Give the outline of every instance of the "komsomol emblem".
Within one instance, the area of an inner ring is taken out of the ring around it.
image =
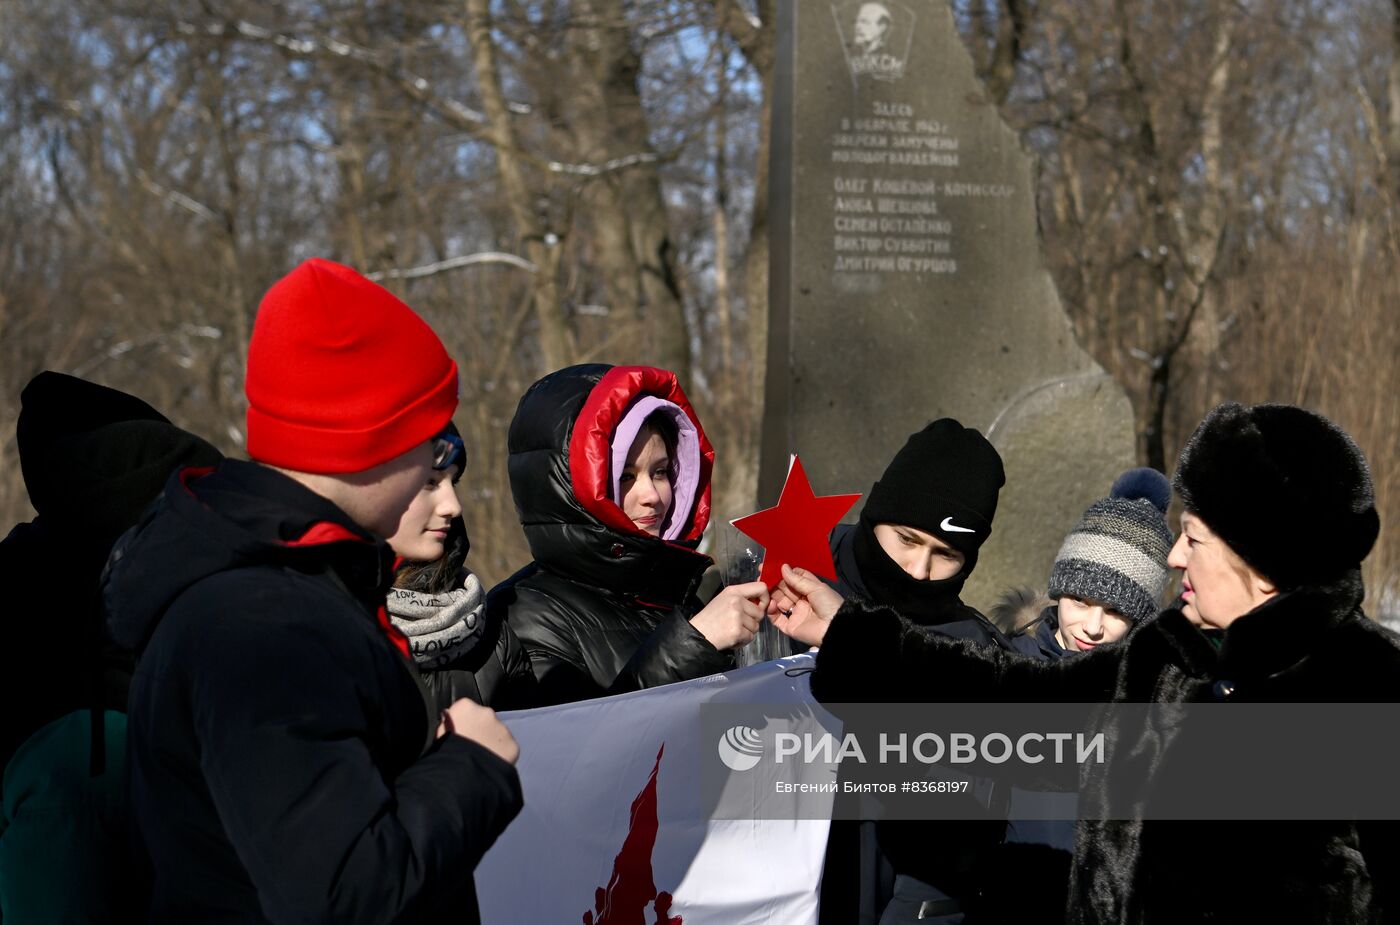
[[[914,12],[901,4],[892,2],[864,2],[849,0],[843,3],[832,3],[832,9],[848,65],[854,78],[869,77],[879,80],[894,81],[902,77],[905,71],[916,19]]]

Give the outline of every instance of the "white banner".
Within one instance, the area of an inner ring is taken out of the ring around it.
[[[524,809],[476,869],[476,882],[484,925],[755,925],[816,923],[817,897],[829,825],[827,820],[713,820],[699,781],[701,773],[747,775],[743,734],[721,738],[701,734],[700,706],[707,703],[789,705],[798,713],[814,708],[808,678],[813,656],[801,655],[724,674],[610,698],[501,715],[520,743]],[[813,764],[813,779],[831,779],[832,768]]]

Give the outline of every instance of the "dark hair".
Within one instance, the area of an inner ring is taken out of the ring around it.
[[[669,457],[674,461],[676,456],[679,438],[679,429],[673,416],[666,410],[659,409],[648,415],[642,423],[640,430],[650,429],[661,437],[666,447]]]
[[[638,435],[650,430],[660,436],[666,448],[669,461],[669,474],[673,483],[678,478],[679,470],[678,448],[679,438],[679,428],[673,416],[666,410],[658,409],[645,418],[638,430]]]
[[[443,555],[434,561],[406,561],[395,574],[394,587],[435,595],[444,593],[460,586],[462,581],[461,573],[470,547],[469,539],[462,516],[458,514],[450,523]]]

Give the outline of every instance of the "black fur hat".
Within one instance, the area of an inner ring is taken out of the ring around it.
[[[1187,510],[1197,515],[1252,567],[1282,589],[1328,582],[1357,567],[1372,547],[1380,531],[1372,481],[1365,458],[1350,436],[1324,417],[1292,405],[1225,403],[1212,410],[1195,430],[1182,452],[1173,482]]]

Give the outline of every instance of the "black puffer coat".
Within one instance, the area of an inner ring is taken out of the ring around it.
[[[817,699],[833,703],[855,700],[920,701],[1183,703],[1230,701],[1261,703],[1389,703],[1400,701],[1400,637],[1365,618],[1359,607],[1364,594],[1358,570],[1334,582],[1284,593],[1231,623],[1218,649],[1178,611],[1171,610],[1135,628],[1123,643],[1052,663],[922,632],[890,609],[849,602],[832,622],[817,660],[811,686]],[[1077,828],[1067,919],[1071,923],[1264,922],[1339,923],[1400,921],[1400,825],[1393,822],[1238,822],[1096,821],[1080,819]],[[1141,741],[1114,746],[1123,754],[1157,754],[1153,767],[1163,767],[1173,743],[1150,727]]]
[[[522,399],[509,429],[509,471],[514,501],[535,561],[490,592],[487,619],[503,612],[525,648],[539,683],[542,704],[557,704],[630,691],[705,676],[733,667],[732,654],[716,650],[688,621],[700,606],[694,592],[711,559],[693,550],[709,519],[713,452],[673,374],[653,368],[588,365],[563,369],[535,383]],[[610,436],[632,401],[644,394],[657,395],[685,408],[700,433],[701,469],[695,507],[679,542],[666,542],[639,531],[609,497]]]
[[[270,467],[227,460],[211,475],[188,469],[173,476],[161,500],[114,549],[104,590],[108,626],[117,642],[141,651],[131,689],[128,731],[133,819],[154,869],[151,920],[162,922],[339,922],[478,921],[471,871],[523,804],[517,771],[483,746],[456,735],[433,738],[438,716],[405,653],[396,648],[382,607],[394,557],[335,505]]]

